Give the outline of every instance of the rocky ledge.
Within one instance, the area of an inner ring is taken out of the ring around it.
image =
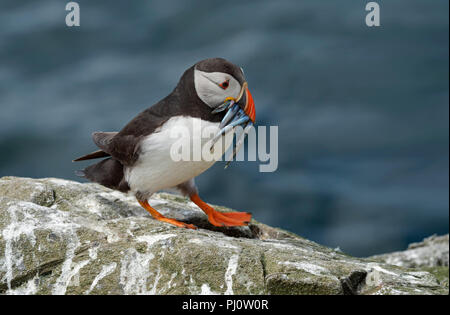
[[[36,179],[5,177],[0,179],[0,294],[448,294],[448,236],[446,236],[446,251],[439,266],[398,264],[397,254],[371,258],[355,258],[336,250],[325,247],[288,232],[253,221],[249,227],[229,228],[214,228],[208,223],[204,214],[194,204],[182,197],[163,193],[154,195],[151,204],[165,215],[200,226],[198,230],[181,229],[153,220],[137,203],[133,197],[93,184],[85,184],[59,179]],[[222,207],[216,207],[222,211],[230,211]]]

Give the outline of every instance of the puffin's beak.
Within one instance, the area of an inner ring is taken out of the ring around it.
[[[224,127],[231,125],[235,126],[244,124],[248,122],[253,123],[255,122],[255,107],[254,103],[253,98],[248,88],[247,82],[244,82],[242,86],[241,90],[237,98],[227,98],[224,103],[216,107],[212,112],[214,114],[227,110],[227,111],[219,127],[223,130]],[[239,120],[238,124],[234,123]]]
[[[253,124],[255,121],[255,107],[254,103],[253,98],[248,88],[248,86],[247,82],[244,82],[242,89],[240,94],[241,94],[236,103],[243,109],[245,113],[250,119]]]
[[[224,135],[235,128],[237,126],[243,126],[244,131],[234,147],[232,158],[235,156],[244,142],[245,136],[252,126],[255,121],[255,108],[253,98],[248,88],[247,82],[244,82],[239,95],[237,99],[228,99],[221,105],[211,112],[213,113],[217,113],[228,110],[219,126],[220,130],[212,140],[211,143],[211,151],[212,151],[215,143]],[[227,167],[231,161],[229,161],[226,166]]]

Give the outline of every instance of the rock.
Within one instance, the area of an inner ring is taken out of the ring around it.
[[[426,271],[390,265],[373,259],[354,258],[332,249],[322,246],[291,233],[252,221],[249,227],[229,228],[214,228],[207,221],[203,212],[187,199],[166,193],[155,194],[149,202],[165,215],[196,224],[201,229],[195,230],[182,229],[153,220],[137,203],[133,197],[93,184],[84,184],[58,179],[37,179],[2,177],[0,183],[0,293],[7,294],[448,294],[448,286],[440,284],[435,274]],[[222,211],[230,211],[222,207],[215,207]]]
[[[424,239],[422,242],[409,244],[407,251],[395,252],[381,255],[373,256],[372,259],[382,262],[402,267],[410,268],[414,268],[427,271],[433,274],[442,285],[448,289],[449,283],[449,234],[441,236],[434,235]]]
[[[422,242],[410,244],[407,250],[403,251],[374,256],[373,258],[387,263],[399,266],[411,268],[420,267],[438,267],[440,266],[449,267],[449,234],[442,236],[438,236],[434,235],[424,239]]]

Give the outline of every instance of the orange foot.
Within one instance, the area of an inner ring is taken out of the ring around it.
[[[198,206],[207,214],[209,222],[215,226],[219,227],[224,226],[230,227],[231,226],[247,226],[251,219],[251,214],[244,212],[220,212],[215,210],[205,202],[201,200],[197,193],[190,196],[191,200]]]
[[[138,201],[142,207],[148,211],[152,216],[156,220],[164,222],[169,223],[178,227],[181,227],[191,229],[197,229],[197,227],[192,224],[188,224],[177,220],[165,217],[156,210],[149,205],[148,201],[144,201],[138,200]]]

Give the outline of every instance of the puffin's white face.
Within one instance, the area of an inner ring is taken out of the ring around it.
[[[195,69],[194,72],[194,83],[197,94],[202,101],[210,107],[214,108],[223,103],[228,98],[232,98],[236,99],[239,95],[241,90],[241,86],[237,80],[230,74],[219,72],[205,72]]]

